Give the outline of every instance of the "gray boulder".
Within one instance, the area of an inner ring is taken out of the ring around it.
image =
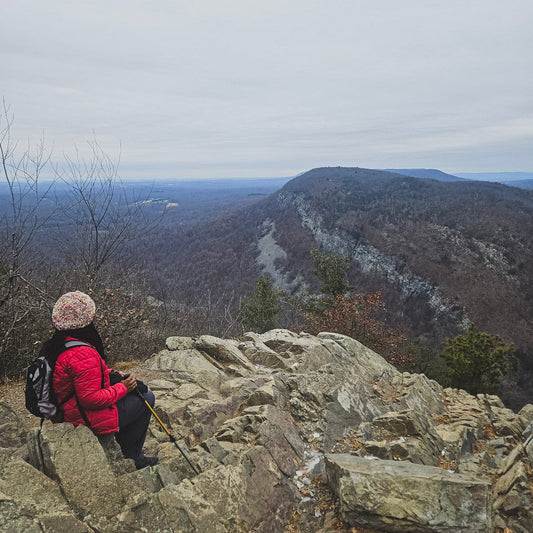
[[[195,349],[185,349],[181,350],[163,350],[146,361],[145,365],[147,369],[166,373],[169,381],[191,382],[196,383],[207,388],[218,387],[224,373],[221,367],[208,360],[201,352]]]
[[[527,428],[533,421],[533,404],[527,404],[519,411],[518,416],[520,417],[521,423],[524,428]]]
[[[4,448],[19,447],[23,443],[25,432],[24,428],[22,424],[11,407],[3,403],[0,403],[0,448]]]
[[[419,533],[435,532],[444,533],[486,533],[492,531],[493,516],[490,485],[472,478],[458,474],[453,474],[439,468],[392,461],[363,459],[344,454],[326,456],[326,469],[329,482],[339,497],[343,517],[349,525],[374,528],[392,532]]]
[[[21,533],[28,531],[63,533],[86,533],[92,530],[75,517],[73,512],[57,484],[47,476],[24,461],[10,454],[2,453],[0,457],[0,531],[5,532]]]
[[[42,533],[41,525],[35,520],[33,516],[25,511],[22,506],[6,495],[0,492],[0,530],[5,533],[21,533],[25,532],[30,533]]]
[[[253,372],[255,371],[255,367],[241,351],[239,350],[237,341],[222,339],[207,335],[202,335],[195,343],[195,348],[207,354],[216,361],[225,365],[229,365],[233,364],[243,368],[243,370]]]
[[[134,370],[156,394],[156,411],[200,473],[195,472],[154,419],[145,442],[147,454],[159,456],[158,466],[136,471],[131,460],[124,460],[112,436],[97,439],[88,428],[45,424],[42,434],[35,430],[25,435],[20,422],[9,408],[0,409],[0,531],[128,533],[145,532],[283,533],[290,530],[323,533],[363,526],[383,531],[488,532],[507,529],[520,533],[533,531],[531,491],[533,448],[533,406],[527,406],[517,415],[506,409],[497,396],[473,396],[462,390],[445,389],[423,375],[399,372],[378,355],[350,337],[332,333],[310,334],[275,329],[262,334],[248,333],[241,339],[168,337],[165,348]],[[347,455],[329,454],[332,449]]]
[[[249,360],[255,364],[257,369],[262,368],[268,371],[269,370],[278,369],[289,370],[291,364],[290,360],[281,356],[274,350],[270,348],[260,339],[260,335],[253,333],[247,333],[245,336],[245,340],[238,345],[239,348]]]
[[[201,531],[208,533],[227,533],[228,531],[221,523],[212,505],[197,491],[189,480],[185,480],[177,485],[171,485],[162,489],[149,500],[127,513],[123,513],[119,518],[129,531],[167,532],[172,533],[193,533]]]
[[[183,350],[194,349],[195,339],[188,337],[173,336],[166,339],[165,343],[168,350],[172,351],[179,350]]]
[[[371,454],[384,459],[399,459],[427,465],[438,466],[438,460],[445,446],[443,441],[434,428],[432,422],[421,413],[417,413],[410,409],[386,413],[375,418],[370,424],[373,440],[378,442],[371,443],[365,441],[365,448]]]
[[[30,459],[33,465],[39,468],[49,477],[57,482],[69,504],[84,515],[88,514],[106,517],[111,517],[119,513],[125,502],[120,486],[108,461],[104,450],[90,429],[85,426],[75,427],[66,423],[43,427],[42,433],[36,429],[29,433],[29,441]]]
[[[520,531],[523,527],[527,531],[533,531],[533,513],[531,507],[531,463],[526,451],[526,447],[520,443],[504,459],[493,486],[494,506],[500,520],[509,530]]]

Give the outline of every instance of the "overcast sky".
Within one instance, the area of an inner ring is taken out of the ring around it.
[[[42,133],[57,157],[84,147],[94,133],[103,149],[114,158],[120,153],[122,176],[186,178],[288,176],[319,166],[355,166],[375,168],[438,168],[444,171],[533,171],[533,1],[529,0],[205,0],[64,0],[2,0],[0,20],[0,93],[14,114],[13,137],[34,142]]]

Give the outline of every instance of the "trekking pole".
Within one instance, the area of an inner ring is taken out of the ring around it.
[[[176,438],[173,436],[152,407],[139,390],[136,387],[135,392],[139,397],[145,404],[151,412],[162,428],[166,433],[171,441],[174,445],[181,453],[197,476],[200,474],[199,470],[191,462],[183,450],[178,444]]]

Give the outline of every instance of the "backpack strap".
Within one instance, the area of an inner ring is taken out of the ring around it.
[[[61,405],[65,403],[69,400],[74,396],[76,399],[76,403],[81,416],[84,422],[87,427],[91,428],[91,425],[85,412],[85,411],[81,405],[75,391],[61,403]],[[71,348],[83,346],[92,347],[90,344],[80,341],[74,340],[65,342],[66,351]],[[101,382],[101,389],[105,388],[104,387],[104,373],[102,359],[100,356]]]
[[[81,416],[84,421],[85,425],[90,428],[91,428],[91,425],[85,412],[85,411],[81,405],[77,396],[78,395],[75,395],[76,401],[77,406]]]
[[[81,341],[75,340],[71,340],[73,341],[66,341],[64,345],[67,350],[75,347],[82,346],[93,347],[89,344]]]

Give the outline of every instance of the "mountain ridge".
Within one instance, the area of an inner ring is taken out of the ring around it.
[[[465,181],[466,178],[456,176],[442,171],[437,169],[420,169],[385,169],[386,171],[398,174],[414,177],[421,178],[434,179],[438,181]]]
[[[181,236],[179,253],[158,258],[171,263],[180,279],[172,278],[173,288],[193,300],[192,288],[236,299],[249,293],[260,275],[276,272],[283,288],[294,294],[302,285],[312,292],[320,290],[309,251],[320,246],[327,251],[349,255],[353,260],[348,273],[350,283],[358,294],[382,290],[391,324],[425,343],[438,346],[446,339],[461,333],[469,322],[473,322],[482,330],[499,335],[507,342],[513,342],[521,350],[529,368],[533,371],[533,307],[533,193],[496,183],[468,181],[443,182],[370,169],[339,167],[324,167],[309,171],[291,180],[269,197],[225,215],[208,224],[194,228]],[[280,252],[267,266],[259,260],[261,252],[259,244],[266,235]]]
[[[510,278],[517,275],[512,265],[518,261],[517,270],[528,269],[522,285],[526,291],[532,270],[525,264],[525,256],[531,257],[531,239],[524,230],[523,224],[531,230],[532,195],[497,183],[477,182],[440,182],[371,170],[338,168],[334,169],[316,169],[286,184],[277,195],[283,204],[287,202],[287,193],[292,196],[292,203],[294,207],[305,199],[311,209],[322,216],[321,229],[328,228],[332,233],[329,239],[329,251],[338,251],[350,256],[349,247],[337,245],[343,238],[339,236],[339,230],[349,235],[355,248],[364,244],[371,245],[386,255],[399,260],[396,269],[401,270],[403,264],[415,275],[441,286],[452,276],[461,277],[460,267],[467,267],[464,256],[462,262],[453,257],[462,241],[462,256],[469,255],[470,263],[468,274],[475,279],[479,278],[472,266],[485,269],[488,275],[498,270],[500,276]],[[463,287],[454,294],[453,286],[444,291],[450,298],[462,296],[469,284],[463,282]],[[322,237],[322,244],[327,246],[328,237]],[[320,234],[315,228],[314,235]]]

